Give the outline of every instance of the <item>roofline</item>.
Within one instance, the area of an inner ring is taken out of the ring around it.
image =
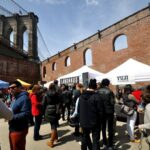
[[[102,32],[108,29],[109,28],[110,28],[115,25],[118,24],[124,20],[125,20],[139,13],[140,12],[145,10],[149,8],[149,12],[150,10],[150,3],[149,6],[145,7],[146,8],[141,9],[138,11],[137,11],[134,13],[124,18],[109,26],[101,30],[98,30],[98,32]],[[51,56],[41,62],[47,61],[46,60],[56,56],[59,55],[57,54],[65,51],[75,45],[72,45],[68,47],[60,52],[57,52],[59,53],[52,55],[54,56]],[[73,43],[77,45],[78,44],[98,34],[96,33],[94,34],[93,34],[90,36],[76,43]]]

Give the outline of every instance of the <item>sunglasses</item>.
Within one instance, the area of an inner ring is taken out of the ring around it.
[[[9,87],[8,89],[14,89],[18,86],[11,86],[13,87]]]

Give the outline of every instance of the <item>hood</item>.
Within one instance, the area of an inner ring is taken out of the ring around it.
[[[84,100],[88,100],[90,96],[91,96],[96,93],[94,92],[96,91],[87,91],[89,90],[85,91],[81,94],[81,96]]]
[[[56,91],[48,91],[47,94],[49,97],[54,97],[52,96],[56,95]]]
[[[16,98],[26,95],[27,96],[29,96],[29,93],[25,91],[23,91],[17,95]]]

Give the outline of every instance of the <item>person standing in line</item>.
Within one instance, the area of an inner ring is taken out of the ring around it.
[[[76,86],[76,93],[75,91],[73,96],[75,104],[74,108],[75,106],[73,114],[69,117],[72,119],[73,118],[77,118],[77,122],[79,124],[75,126],[75,132],[72,134],[75,136],[80,136],[81,134],[79,130],[80,130],[79,121],[78,106],[79,102],[79,98],[84,89],[84,87],[81,83],[77,83]]]
[[[148,149],[150,150],[150,85],[148,85],[147,87],[146,85],[146,89],[143,91],[142,98],[143,102],[145,103],[144,118],[144,124],[142,124],[138,125],[139,130],[145,132],[147,134],[146,141],[144,144],[146,145],[144,146],[148,148],[144,148],[148,150]]]
[[[29,98],[30,96],[31,104],[31,109],[32,115],[34,118],[34,134],[33,139],[36,141],[42,139],[42,137],[39,133],[40,128],[42,121],[42,96],[40,95],[40,91],[41,87],[39,85],[35,84],[32,89],[32,93],[30,93]]]
[[[70,112],[72,100],[72,94],[70,90],[68,89],[68,85],[64,84],[62,84],[61,89],[61,104],[62,118],[63,122],[65,119],[65,115],[66,109],[67,107],[67,121],[71,120],[70,119]]]
[[[140,143],[140,140],[139,139],[135,139],[134,130],[137,117],[137,107],[138,103],[136,99],[132,93],[133,90],[131,85],[127,85],[124,87],[123,100],[124,104],[128,106],[134,110],[134,111],[133,115],[129,116],[127,116],[127,131],[129,135],[130,139],[130,142],[136,143]]]
[[[12,81],[14,82],[11,82],[9,87],[10,91],[10,92],[14,97],[14,99],[11,104],[10,107],[12,109],[13,113],[13,117],[9,122],[9,134],[10,150],[25,150],[26,141],[26,137],[28,132],[28,119],[30,115],[30,111],[31,107],[28,94],[26,91],[22,91],[22,85],[21,83],[17,81]]]
[[[0,119],[3,118],[7,120],[11,120],[13,117],[13,113],[7,106],[4,102],[4,98],[3,93],[0,89]],[[0,146],[0,150],[1,150],[1,144]]]
[[[49,89],[44,96],[42,102],[44,116],[46,121],[50,122],[51,128],[51,137],[49,141],[48,140],[47,144],[49,147],[53,147],[54,146],[54,142],[58,140],[58,135],[57,130],[59,117],[57,116],[59,115],[57,111],[59,110],[57,110],[57,106],[59,103],[59,97],[57,92],[56,87],[54,83],[51,83],[49,87]]]
[[[138,104],[137,105],[137,114],[136,125],[138,126],[140,124],[144,123],[144,113],[140,111],[139,112],[139,107],[140,109],[143,108],[142,105],[142,98],[141,97],[142,93],[142,89],[140,88],[136,88],[136,89],[132,91],[132,95],[136,98]]]
[[[108,147],[109,150],[113,150],[114,148],[113,144],[114,140],[114,110],[115,100],[114,93],[110,90],[109,85],[110,85],[110,81],[107,79],[103,79],[101,83],[101,88],[98,90],[97,91],[100,95],[101,98],[104,103],[104,111],[105,109],[104,115],[105,113],[102,123],[102,129],[103,143],[103,147],[106,148]],[[108,123],[108,140],[106,134],[106,129]]]
[[[7,106],[3,101],[3,94],[1,90],[0,93],[0,118],[3,118],[7,120],[11,120],[13,117],[13,113]]]
[[[87,148],[90,150],[100,150],[100,142],[99,144],[100,137],[101,123],[103,116],[103,111],[104,105],[102,100],[101,99],[99,94],[95,92],[96,88],[97,88],[96,79],[91,79],[88,86],[88,89],[82,93],[79,99],[79,120],[82,131],[81,150],[87,150]],[[92,140],[91,142],[90,133],[92,133]]]

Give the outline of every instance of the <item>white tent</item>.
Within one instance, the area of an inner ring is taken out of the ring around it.
[[[142,63],[133,59],[128,59],[127,61],[115,68],[111,71],[102,76],[97,77],[97,80],[101,81],[103,78],[107,78],[111,80],[111,82],[113,85],[126,84],[133,84],[137,82],[139,82],[150,81],[150,66]]]
[[[50,81],[46,83],[45,82],[44,87],[49,88],[49,86],[52,82],[53,84],[53,81]]]
[[[82,66],[82,67],[70,73],[60,77],[56,80],[60,81],[61,79],[65,79],[75,77],[79,77],[79,82],[83,83],[82,82],[82,74],[84,73],[88,73],[88,75],[89,79],[93,78],[97,78],[95,77],[100,76],[104,74],[91,68],[87,66]]]

